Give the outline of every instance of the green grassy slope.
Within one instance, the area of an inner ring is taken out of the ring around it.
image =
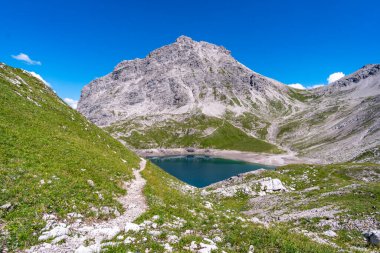
[[[246,176],[241,183],[243,184],[267,177],[278,178],[287,186],[294,187],[292,191],[261,197],[256,202],[254,197],[246,195],[222,198],[213,196],[219,206],[229,206],[234,211],[256,210],[262,208],[261,203],[265,203],[266,210],[256,216],[262,220],[262,216],[271,215],[279,211],[284,212],[283,217],[308,210],[329,207],[339,210],[333,218],[321,217],[310,218],[301,216],[291,221],[274,223],[277,228],[286,228],[298,231],[307,230],[349,252],[357,252],[351,247],[359,247],[363,249],[372,249],[365,241],[362,235],[364,231],[377,228],[380,217],[379,208],[380,210],[380,165],[368,163],[359,164],[349,163],[342,164],[320,165],[289,165],[280,167],[273,171],[266,171],[260,174]],[[327,237],[324,232],[331,229],[336,232],[337,237]],[[328,224],[339,224],[334,227]]]
[[[122,211],[119,203],[114,200],[115,196],[126,193],[121,187],[120,181],[128,180],[132,177],[131,168],[138,166],[138,157],[112,138],[108,134],[89,122],[77,112],[69,107],[56,96],[53,91],[40,81],[22,70],[0,64],[0,206],[10,202],[11,206],[8,210],[0,208],[0,228],[6,229],[9,233],[7,240],[8,248],[24,247],[36,243],[38,232],[45,226],[41,216],[45,213],[53,213],[62,218],[66,217],[67,213],[74,212],[90,217],[96,214],[89,208],[107,206],[117,208]],[[96,186],[91,187],[87,180],[92,180]]]
[[[227,121],[222,119],[212,117],[208,117],[202,114],[192,116],[180,121],[174,120],[167,120],[149,127],[140,125],[133,122],[126,122],[122,124],[116,125],[106,128],[109,133],[122,133],[120,138],[132,146],[139,149],[152,148],[170,148],[189,147],[204,148],[227,149],[245,151],[272,153],[280,153],[281,151],[276,146],[259,139],[250,136]],[[126,135],[129,131],[130,135]]]
[[[131,237],[135,239],[134,243],[116,246],[108,248],[108,252],[144,252],[148,249],[152,252],[165,252],[164,246],[170,236],[178,236],[178,242],[170,243],[174,252],[192,252],[187,249],[193,240],[198,244],[207,242],[204,238],[212,239],[218,237],[222,240],[216,244],[218,248],[217,252],[248,252],[251,244],[254,248],[254,252],[335,252],[328,246],[317,244],[304,236],[290,232],[280,227],[272,227],[268,229],[245,220],[244,216],[238,210],[234,210],[232,202],[220,205],[211,198],[203,197],[198,190],[190,191],[188,186],[174,178],[149,162],[147,168],[142,172],[147,181],[144,193],[147,198],[150,209],[135,222],[140,223],[148,221],[156,223],[154,230],[162,232],[159,236],[153,236],[149,233],[152,228],[143,229],[137,232],[120,233],[121,238]],[[212,209],[205,207],[205,201],[210,201],[214,204]],[[111,241],[117,242],[121,239],[115,238]],[[234,201],[239,204],[238,200]]]

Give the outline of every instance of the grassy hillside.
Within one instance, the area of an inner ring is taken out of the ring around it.
[[[181,120],[168,120],[149,126],[145,126],[138,122],[143,122],[143,119],[134,122],[130,121],[109,127],[106,130],[111,133],[119,135],[121,139],[125,141],[130,145],[138,149],[153,148],[168,148],[189,147],[204,148],[227,149],[245,151],[272,153],[280,153],[281,151],[276,146],[259,139],[252,137],[230,123],[226,120],[206,116],[202,114],[198,114]]]
[[[221,206],[229,205],[233,210],[253,216],[278,228],[286,228],[290,231],[297,231],[302,234],[306,234],[313,238],[349,252],[362,252],[358,249],[371,249],[376,252],[375,247],[369,247],[361,233],[371,230],[377,229],[380,223],[380,216],[378,211],[380,207],[380,164],[360,164],[346,163],[344,164],[318,165],[289,165],[278,168],[274,171],[266,171],[262,173],[245,176],[225,187],[240,187],[244,189],[248,187],[256,188],[251,183],[257,180],[270,177],[280,179],[290,190],[286,192],[280,192],[261,196],[246,194],[238,194],[232,197],[221,196],[213,193],[209,196],[217,200],[216,205]],[[334,231],[335,236],[328,236],[325,231]],[[208,191],[213,192],[215,187],[211,186]]]
[[[129,180],[132,176],[131,168],[138,166],[138,157],[129,151],[103,131],[89,122],[82,116],[59,99],[49,87],[23,70],[17,69],[4,65],[0,65],[0,206],[10,204],[9,208],[0,208],[0,232],[8,231],[6,236],[2,236],[0,246],[6,241],[9,248],[24,247],[36,243],[38,232],[44,227],[43,214],[50,213],[56,214],[61,218],[65,218],[69,212],[79,213],[87,217],[95,217],[96,209],[106,206],[121,210],[120,204],[114,200],[115,196],[126,193],[120,186],[121,181]],[[101,219],[108,215],[100,215]]]
[[[213,199],[202,196],[200,189],[194,189],[176,179],[150,163],[142,173],[148,182],[144,192],[147,198],[150,209],[135,222],[141,224],[149,224],[137,232],[121,233],[111,241],[118,245],[109,247],[107,252],[146,252],[147,248],[151,252],[166,252],[165,245],[169,241],[168,245],[172,248],[173,252],[191,252],[189,248],[193,241],[199,248],[201,243],[210,244],[207,239],[218,241],[215,245],[219,248],[214,252],[248,252],[253,247],[255,252],[335,252],[333,248],[313,242],[304,236],[287,231],[285,227],[273,227],[269,229],[248,221],[244,215],[240,213],[236,206],[241,206],[238,199],[247,199],[242,196],[238,197],[234,200],[220,204]],[[134,243],[121,243],[125,239],[134,241]],[[207,202],[212,203],[207,206]],[[173,240],[168,238],[178,238]]]

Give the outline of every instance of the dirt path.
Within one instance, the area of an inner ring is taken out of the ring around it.
[[[85,253],[92,252],[99,252],[102,246],[102,241],[112,238],[120,232],[124,230],[125,224],[133,221],[148,209],[145,198],[142,191],[146,182],[146,180],[141,176],[140,172],[145,169],[146,163],[146,159],[141,159],[140,168],[133,171],[135,178],[131,182],[125,183],[124,187],[127,191],[126,195],[117,200],[122,204],[125,211],[123,214],[113,219],[97,223],[87,224],[80,222],[68,225],[54,221],[55,225],[54,224],[49,232],[53,231],[56,235],[51,243],[45,243],[35,246],[25,252],[37,252],[41,253],[56,252],[54,253],[69,252]],[[54,243],[55,240],[60,237],[66,241],[60,244]]]

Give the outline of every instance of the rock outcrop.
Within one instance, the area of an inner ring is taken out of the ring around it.
[[[363,233],[363,235],[366,239],[369,244],[372,245],[376,246],[380,246],[380,230],[374,230],[372,231],[368,231],[370,232]]]
[[[119,121],[142,116],[162,115],[167,114],[172,115],[190,113],[200,111],[206,115],[222,117],[227,110],[240,114],[244,112],[254,112],[259,115],[270,114],[273,103],[281,103],[285,109],[292,109],[295,104],[287,94],[289,87],[252,71],[234,59],[228,50],[223,47],[204,42],[197,42],[186,36],[181,36],[172,44],[153,51],[144,59],[139,59],[123,61],[117,65],[111,73],[101,78],[95,80],[83,88],[80,101],[77,109],[92,121],[101,126],[106,126]]]
[[[310,91],[314,94],[315,98],[308,103],[304,110],[294,114],[282,121],[277,139],[279,143],[300,152],[304,155],[313,158],[322,159],[328,162],[357,161],[366,162],[370,161],[375,162],[380,162],[380,64],[371,64],[365,66],[354,73],[326,86]]]

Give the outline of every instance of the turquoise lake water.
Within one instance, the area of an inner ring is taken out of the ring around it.
[[[266,165],[249,163],[241,161],[231,160],[200,155],[189,155],[185,156],[176,156],[154,157],[149,158],[152,162],[164,170],[182,181],[187,183],[196,187],[204,187],[214,183],[242,173],[257,170],[262,168],[265,169],[275,169],[275,167]]]

